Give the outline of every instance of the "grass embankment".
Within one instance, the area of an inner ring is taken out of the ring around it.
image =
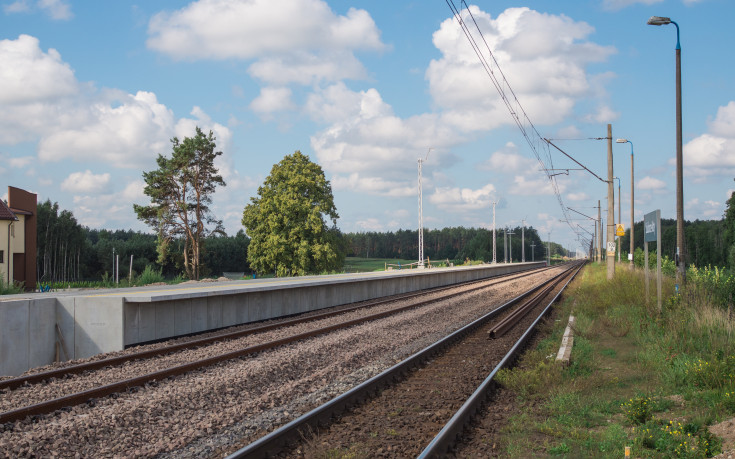
[[[664,278],[662,311],[657,308],[655,279],[651,283],[651,298],[646,303],[643,273],[620,267],[612,281],[606,281],[606,266],[595,264],[586,267],[568,289],[565,300],[559,307],[558,320],[551,335],[525,354],[515,369],[501,371],[498,382],[516,394],[518,410],[504,427],[503,454],[512,457],[556,456],[567,457],[623,457],[626,445],[631,447],[631,457],[710,457],[721,450],[721,439],[710,433],[707,427],[733,417],[735,413],[735,323],[726,307],[713,305],[707,291],[690,282],[679,297],[674,295],[673,278]],[[576,317],[574,344],[571,365],[564,367],[554,361],[570,313]]]

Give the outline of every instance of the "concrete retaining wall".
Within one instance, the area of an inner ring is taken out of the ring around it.
[[[61,360],[84,358],[101,353],[121,350],[128,346],[240,324],[296,314],[313,310],[385,296],[480,279],[541,266],[545,263],[521,263],[438,269],[393,271],[358,275],[339,275],[263,281],[240,281],[218,284],[148,288],[101,291],[91,295],[71,294],[52,296],[48,294],[28,294],[23,298],[7,298],[0,302],[0,376],[15,376],[35,367],[54,362],[60,330],[68,356],[61,351]]]

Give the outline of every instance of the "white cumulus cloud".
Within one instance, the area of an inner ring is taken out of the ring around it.
[[[666,188],[666,183],[663,181],[653,177],[647,176],[637,182],[637,188],[641,190],[662,190]]]
[[[476,190],[470,188],[448,187],[438,187],[430,197],[429,201],[443,211],[455,213],[459,213],[491,207],[491,203],[496,191],[494,184],[488,184],[481,188]]]
[[[514,184],[510,191],[511,194],[525,196],[551,195],[555,193],[555,191],[551,182],[544,174],[540,176],[536,175],[529,179],[525,176],[521,175],[514,176]],[[557,182],[557,186],[560,193],[564,192],[566,187],[564,185]]]
[[[78,92],[78,84],[69,65],[63,62],[58,51],[50,48],[46,53],[40,48],[38,39],[28,35],[20,35],[17,39],[13,40],[8,39],[0,40],[0,83],[0,101],[3,105],[28,104],[72,95]]]
[[[3,5],[3,9],[6,14],[19,13],[29,13],[37,8],[53,19],[56,20],[67,20],[73,17],[69,3],[62,0],[39,0],[35,2],[31,2],[30,0],[18,0],[12,3]]]
[[[687,219],[721,219],[724,212],[724,207],[721,203],[711,200],[706,200],[702,202],[699,198],[694,198],[687,202],[685,206],[685,210],[688,216]]]
[[[588,64],[603,61],[615,51],[613,47],[596,45],[586,39],[595,29],[583,22],[576,22],[566,16],[541,13],[527,8],[509,8],[495,18],[482,11],[476,6],[469,6],[474,21],[465,10],[461,14],[470,25],[478,43],[484,42],[475,31],[474,22],[478,24],[487,43],[528,116],[538,125],[558,123],[571,114],[577,100],[591,95],[593,91],[585,68]],[[444,21],[433,37],[434,44],[442,54],[441,59],[432,60],[426,73],[433,99],[445,112],[444,120],[466,131],[485,130],[513,122],[508,111],[455,19],[451,18]],[[482,50],[488,63],[492,61],[483,44]],[[511,97],[507,87],[505,93]]]
[[[251,102],[250,107],[253,111],[259,114],[263,119],[267,120],[273,118],[273,113],[294,110],[295,104],[291,101],[292,92],[289,88],[281,87],[267,87],[261,89],[260,95]]]
[[[74,193],[99,193],[107,191],[111,175],[108,173],[98,174],[94,174],[88,169],[83,172],[76,172],[72,173],[62,182],[60,187],[64,191],[68,191]]]
[[[735,101],[730,101],[727,105],[718,107],[716,117],[708,122],[708,131],[688,142],[683,149],[683,157],[685,170],[687,174],[701,180],[708,176],[719,175],[732,176],[735,171]]]
[[[504,148],[493,153],[490,158],[479,165],[480,169],[499,172],[527,172],[531,169],[539,167],[537,162],[526,157],[518,153],[519,149],[513,142],[508,142]]]
[[[376,89],[357,92],[350,91],[342,84],[337,84],[318,92],[310,97],[305,111],[314,118],[333,122],[329,127],[311,137],[311,145],[324,169],[343,178],[354,177],[352,189],[373,193],[383,194],[388,182],[392,188],[405,189],[415,183],[418,158],[426,156],[429,147],[433,148],[428,161],[424,163],[425,175],[431,174],[431,168],[452,160],[451,156],[446,154],[448,147],[457,141],[455,133],[440,123],[438,117],[430,114],[418,115],[403,119],[394,114],[391,106],[384,102]],[[343,182],[335,178],[334,184],[340,186]]]
[[[369,13],[363,9],[350,8],[345,15],[335,14],[326,2],[319,0],[198,0],[176,11],[158,13],[150,20],[148,47],[177,59],[234,59],[255,60],[250,69],[252,75],[269,83],[282,85],[289,82],[305,84],[320,81],[335,81],[345,78],[364,78],[366,74],[364,67],[354,56],[355,51],[366,50],[379,51],[386,48],[380,38],[380,32]]]

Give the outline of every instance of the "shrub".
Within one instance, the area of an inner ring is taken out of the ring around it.
[[[154,283],[163,282],[164,279],[161,268],[157,270],[150,265],[147,265],[144,270],[138,278],[138,285],[146,285]]]
[[[652,399],[647,396],[636,396],[636,397],[629,399],[629,401],[622,404],[621,407],[627,419],[633,424],[644,424],[652,418]]]

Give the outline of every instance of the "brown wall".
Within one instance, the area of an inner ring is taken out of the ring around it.
[[[27,215],[25,219],[25,277],[24,275],[26,290],[35,290],[36,282],[37,223],[37,195],[15,187],[8,186],[8,206],[12,208],[31,212],[32,215]]]

